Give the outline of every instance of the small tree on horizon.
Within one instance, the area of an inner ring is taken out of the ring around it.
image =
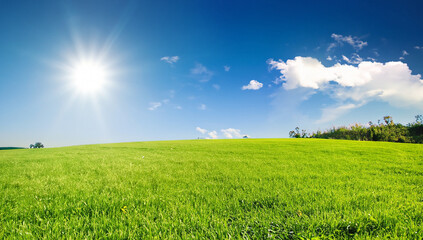
[[[30,148],[44,148],[44,146],[41,142],[37,142],[34,144],[30,144]]]
[[[391,116],[384,116],[384,120],[387,126],[388,125],[393,125],[394,124],[393,120]]]
[[[415,117],[417,125],[418,124],[423,124],[423,115],[417,115]]]

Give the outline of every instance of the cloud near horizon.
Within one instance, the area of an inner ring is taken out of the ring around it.
[[[204,134],[208,133],[207,132],[207,130],[205,129],[199,128],[201,127],[196,127],[196,130],[201,133]]]
[[[196,131],[197,131],[204,135],[209,136],[205,138],[208,139],[218,139],[218,136],[217,131],[213,130],[214,131],[209,131],[205,129],[199,128],[201,127],[196,127]]]
[[[216,131],[210,131],[208,134],[211,139],[218,139],[218,136]]]
[[[225,129],[221,129],[221,131],[226,138],[231,138],[229,139],[236,138],[240,138],[244,135],[241,134],[241,130],[232,128],[229,128]],[[196,127],[196,131],[197,131],[203,135],[207,135],[206,139],[218,139],[218,135],[217,131],[213,130],[214,131],[209,131],[200,127]]]
[[[227,139],[228,138],[241,138],[242,136],[239,129],[229,128],[227,129],[222,129],[221,131]]]
[[[300,88],[309,88],[324,92],[339,103],[335,106],[331,106],[323,109],[323,116],[318,122],[330,121],[337,118],[335,112],[342,114],[351,109],[360,107],[369,102],[374,100],[378,100],[386,102],[393,106],[409,106],[423,109],[423,81],[420,74],[413,75],[407,64],[399,61],[382,63],[378,62],[362,61],[357,66],[353,65],[337,63],[329,67],[324,66],[319,60],[311,57],[302,57],[298,56],[285,62],[281,60],[275,61],[269,58],[268,63],[272,69],[276,69],[280,71],[281,75],[279,78],[284,89],[289,90]]]

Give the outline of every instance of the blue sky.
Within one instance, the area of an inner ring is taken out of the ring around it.
[[[39,140],[47,147],[95,143],[154,140],[208,138],[235,138],[245,135],[257,138],[287,137],[289,131],[297,126],[311,131],[355,123],[375,122],[386,115],[391,115],[395,121],[405,123],[413,121],[415,115],[423,113],[423,78],[417,74],[423,74],[423,16],[420,12],[423,5],[418,1],[177,1],[0,1],[0,146],[26,146]],[[75,84],[75,73],[83,63],[100,68],[104,79],[94,90]]]

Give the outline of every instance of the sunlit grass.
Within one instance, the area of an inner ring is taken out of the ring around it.
[[[82,146],[50,149],[8,150],[0,151],[0,238],[10,237],[55,239],[60,238],[176,238],[277,238],[288,239],[311,238],[317,236],[336,239],[349,237],[364,238],[387,238],[422,239],[423,232],[423,145],[376,142],[364,142],[309,139],[245,139],[241,140],[204,140],[148,142]]]

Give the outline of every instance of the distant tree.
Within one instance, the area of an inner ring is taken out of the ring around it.
[[[36,142],[35,144],[31,144],[30,147],[31,148],[44,148],[44,145],[40,142]]]
[[[309,136],[309,134],[305,131],[307,130],[301,130],[301,131],[300,133],[300,128],[298,127],[297,126],[294,130],[289,132],[289,137],[294,138],[308,138]]]
[[[383,118],[387,126],[388,125],[393,125],[394,123],[391,116],[386,116]]]
[[[299,131],[299,127],[296,127],[295,130],[289,132],[289,136],[292,138],[300,138],[301,136]]]
[[[423,124],[423,115],[417,115],[415,117],[417,125],[418,124]]]

